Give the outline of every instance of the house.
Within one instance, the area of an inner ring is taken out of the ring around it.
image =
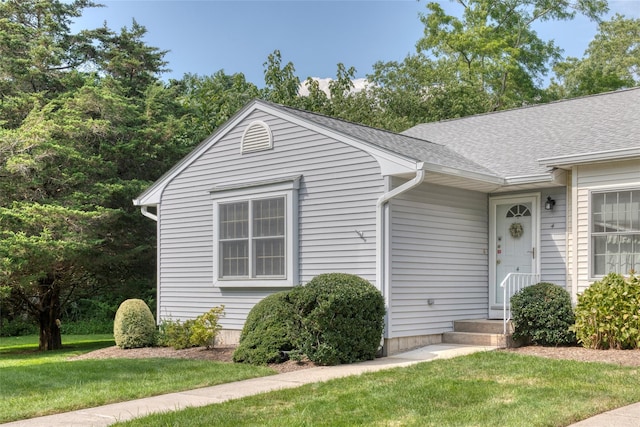
[[[609,272],[640,270],[640,88],[415,126],[400,135],[258,100],[251,102],[133,201],[145,215],[157,221],[158,269],[157,318],[192,318],[217,305],[225,304],[223,340],[236,343],[249,310],[265,295],[305,283],[322,272],[344,272],[360,275],[379,287],[387,304],[385,347],[387,354],[440,341],[456,320],[502,318],[508,296],[516,288],[542,280],[562,285],[575,298],[589,283]]]

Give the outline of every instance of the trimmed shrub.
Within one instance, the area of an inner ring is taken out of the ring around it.
[[[158,345],[166,347],[172,347],[178,350],[188,348],[192,346],[190,339],[191,335],[191,330],[194,323],[193,319],[182,322],[179,320],[163,319],[160,324],[158,335]]]
[[[524,288],[511,297],[510,302],[514,331],[513,338],[518,339],[523,339],[532,343],[547,346],[567,345],[575,343],[575,334],[571,329],[575,320],[569,293],[563,288],[554,284],[543,282]]]
[[[137,299],[127,299],[119,307],[116,313],[113,328],[115,341],[118,346],[125,349],[130,348],[140,348],[154,345],[156,340],[156,330],[154,318],[148,306],[143,300]]]
[[[612,273],[597,281],[578,296],[578,303],[576,307],[576,320],[574,329],[578,340],[584,347],[596,349],[640,349],[640,278],[632,274],[629,278]]]
[[[261,365],[269,363],[280,363],[286,360],[284,353],[296,349],[294,342],[299,332],[299,319],[294,307],[290,300],[290,291],[282,291],[265,297],[253,307],[248,316],[240,336],[240,342],[233,355],[233,360],[237,362]]]
[[[189,340],[190,344],[194,346],[203,346],[209,349],[214,348],[216,338],[221,328],[219,322],[219,318],[224,315],[224,305],[222,305],[211,309],[207,312],[197,317],[192,325]]]
[[[317,276],[303,287],[294,289],[291,296],[297,311],[301,317],[300,350],[312,361],[319,364],[332,365],[343,363],[351,363],[375,358],[381,340],[385,313],[384,300],[380,292],[368,281],[355,275],[339,273],[330,273]]]
[[[179,320],[165,319],[161,321],[158,333],[158,344],[161,346],[173,347],[175,349],[204,346],[208,349],[214,348],[216,339],[221,327],[218,319],[224,315],[224,304],[213,308],[194,319],[190,319],[183,322]]]

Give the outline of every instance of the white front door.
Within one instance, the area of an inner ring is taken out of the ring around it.
[[[490,291],[489,318],[502,318],[504,294],[500,284],[509,273],[538,273],[538,262],[536,252],[538,244],[538,211],[539,195],[521,197],[508,197],[492,198],[490,204],[491,211],[490,244]]]

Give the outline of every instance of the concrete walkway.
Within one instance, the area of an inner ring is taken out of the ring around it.
[[[574,424],[568,427],[636,427],[640,426],[640,403],[636,403],[631,405],[620,408],[610,411],[602,413],[590,418]]]
[[[495,350],[495,347],[448,344],[436,344],[392,356],[354,364],[312,368],[275,375],[163,395],[112,404],[70,412],[1,424],[5,427],[97,427],[108,426],[120,421],[125,421],[155,413],[173,411],[191,407],[204,406],[275,390],[293,388],[310,383],[320,382],[342,377],[393,368],[410,366],[417,363],[440,359],[445,359],[477,352]],[[640,403],[605,413],[573,425],[572,427],[614,427],[640,426]]]
[[[128,420],[159,412],[165,412],[218,403],[279,389],[295,388],[305,384],[320,382],[342,377],[398,367],[403,367],[426,361],[449,358],[481,351],[495,350],[495,347],[459,345],[451,344],[437,344],[391,356],[354,364],[318,367],[208,387],[156,396],[53,415],[18,421],[1,425],[15,427],[97,427],[108,426],[116,422]]]

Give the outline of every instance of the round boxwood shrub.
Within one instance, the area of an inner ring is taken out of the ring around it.
[[[575,319],[569,294],[563,287],[550,283],[543,282],[524,288],[511,297],[510,302],[514,332],[513,337],[541,345],[550,346],[575,344],[575,333],[571,330]]]
[[[640,278],[634,275],[626,278],[618,274],[612,273],[597,281],[578,296],[578,301],[575,312],[576,316],[575,330],[578,341],[585,347],[596,349],[640,349]]]
[[[312,361],[319,364],[333,365],[343,363],[351,363],[375,358],[382,335],[385,311],[384,300],[380,292],[368,281],[355,275],[339,273],[327,273],[315,277],[304,286],[294,290],[290,296],[301,318],[301,328],[300,335],[301,351]]]
[[[283,291],[267,296],[256,304],[249,313],[241,334],[239,345],[234,352],[233,361],[260,365],[270,363],[280,363],[286,360],[285,352],[296,349],[294,343],[299,322],[295,309],[290,300],[289,291]]]
[[[119,307],[116,313],[114,323],[114,337],[116,344],[120,347],[125,349],[146,347],[155,345],[156,333],[155,320],[148,306],[143,300],[137,299],[130,299],[124,301]]]

